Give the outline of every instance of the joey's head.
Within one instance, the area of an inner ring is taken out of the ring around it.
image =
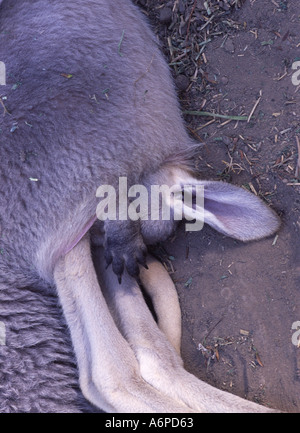
[[[181,184],[176,184],[174,168],[170,166],[164,166],[154,173],[149,175],[143,179],[143,185],[147,188],[148,194],[148,212],[147,219],[141,221],[141,231],[145,243],[149,245],[163,241],[170,237],[174,232],[180,221],[174,219],[174,209],[171,202],[172,200],[172,195],[175,189],[179,192],[181,189]]]
[[[242,188],[223,182],[200,180],[194,177],[185,169],[170,165],[165,165],[156,172],[144,178],[143,183],[148,192],[148,219],[142,220],[141,225],[142,235],[146,244],[152,244],[166,239],[173,233],[179,223],[178,210],[180,206],[182,213],[182,219],[195,220],[188,225],[188,230],[200,230],[204,222],[209,224],[218,231],[228,236],[244,241],[259,239],[271,235],[280,227],[280,220],[273,210],[258,197]],[[185,201],[186,191],[190,191],[190,200]]]

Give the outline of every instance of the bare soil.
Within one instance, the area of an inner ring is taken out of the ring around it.
[[[183,319],[182,352],[186,368],[198,377],[215,386],[251,400],[285,411],[298,412],[300,408],[300,348],[292,343],[293,323],[300,320],[300,244],[299,239],[300,221],[299,148],[296,141],[300,134],[299,88],[292,83],[292,63],[300,59],[300,10],[297,0],[247,0],[240,4],[236,0],[208,1],[209,11],[202,0],[185,1],[181,0],[163,1],[142,0],[137,2],[149,17],[160,40],[171,67],[184,111],[197,110],[229,116],[251,116],[248,122],[208,116],[186,115],[187,126],[194,137],[206,144],[198,163],[204,177],[228,181],[248,188],[268,202],[282,218],[282,227],[276,236],[256,242],[246,244],[227,238],[206,227],[199,233],[179,231],[176,238],[164,244],[157,252],[164,260],[176,282],[181,304]]]

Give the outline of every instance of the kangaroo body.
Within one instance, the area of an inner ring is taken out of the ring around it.
[[[97,205],[96,190],[102,183],[117,187],[119,176],[127,176],[129,186],[140,183],[147,173],[153,173],[170,157],[192,144],[184,129],[168,68],[147,25],[131,2],[122,0],[107,2],[73,1],[68,7],[64,1],[22,1],[6,0],[2,5],[0,12],[1,49],[0,57],[7,66],[7,85],[1,89],[8,113],[1,117],[1,145],[0,149],[2,190],[0,211],[3,255],[1,262],[1,276],[11,279],[36,278],[36,271],[49,281],[56,259],[67,250],[95,214]],[[172,107],[172,117],[166,107]]]

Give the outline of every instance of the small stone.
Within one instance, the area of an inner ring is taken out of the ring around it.
[[[163,7],[165,8],[160,9],[159,20],[162,23],[167,24],[171,22],[172,20],[172,9],[168,7]]]
[[[179,92],[185,91],[188,87],[190,83],[190,82],[189,78],[182,74],[180,74],[175,78],[175,82],[176,88],[177,88]]]
[[[221,78],[221,83],[225,85],[228,84],[228,77],[224,76]]]
[[[226,136],[222,136],[222,140],[224,144],[228,146],[233,145],[235,144],[233,142],[232,144],[232,139],[230,137]]]
[[[227,39],[224,45],[224,48],[226,52],[233,54],[235,51],[234,45],[232,40],[231,39]]]
[[[186,9],[186,6],[183,0],[180,0],[179,2],[179,6],[178,9],[180,13],[180,14],[184,14]]]

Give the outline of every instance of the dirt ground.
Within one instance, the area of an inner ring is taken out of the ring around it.
[[[184,111],[203,111],[228,116],[223,118],[185,114],[187,125],[192,135],[206,143],[198,166],[204,177],[223,180],[247,187],[267,201],[282,217],[282,227],[276,235],[262,241],[246,244],[227,238],[207,227],[197,234],[179,231],[176,238],[162,246],[159,253],[169,267],[179,292],[183,318],[183,356],[187,370],[216,387],[281,410],[300,411],[300,349],[295,343],[300,342],[295,326],[300,319],[300,245],[299,241],[300,219],[300,184],[297,135],[300,139],[300,86],[292,83],[292,63],[300,59],[300,8],[297,0],[246,0],[241,4],[235,0],[193,1],[176,0],[164,1],[141,0],[136,3],[143,7],[160,39],[172,70]],[[245,120],[233,120],[229,116],[245,116]]]

